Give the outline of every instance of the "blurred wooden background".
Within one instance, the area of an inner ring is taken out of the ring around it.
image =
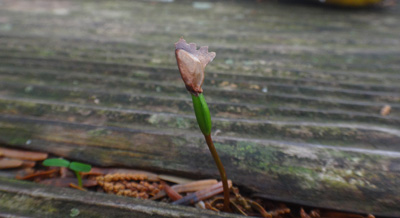
[[[245,186],[262,196],[317,206],[395,216],[400,216],[400,6],[387,9],[344,10],[297,4],[281,4],[274,1],[225,1],[205,2],[183,1],[58,1],[35,0],[24,1],[0,0],[0,139],[2,146],[44,151],[68,158],[102,166],[124,166],[197,178],[218,177],[218,172],[195,121],[190,96],[186,91],[177,69],[174,54],[174,43],[183,35],[187,41],[209,46],[218,55],[207,68],[204,89],[213,119],[213,132],[217,148],[230,178],[236,184]],[[380,112],[386,105],[385,116]]]

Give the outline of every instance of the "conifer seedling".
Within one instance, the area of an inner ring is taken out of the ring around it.
[[[198,51],[195,43],[187,44],[185,40],[182,37],[175,45],[175,54],[179,71],[187,89],[191,94],[195,115],[199,126],[205,138],[206,142],[220,173],[224,191],[224,211],[230,211],[229,187],[225,170],[213,143],[211,135],[211,118],[208,106],[203,94],[202,86],[204,79],[204,70],[207,64],[215,58],[216,54],[215,52],[208,52],[208,46],[202,46]]]
[[[80,173],[81,172],[89,172],[91,169],[91,165],[85,164],[78,162],[71,162],[67,160],[59,158],[52,158],[44,160],[42,164],[45,166],[64,167],[71,169],[75,174],[78,180],[78,186],[82,188],[83,187],[82,183],[82,179]]]

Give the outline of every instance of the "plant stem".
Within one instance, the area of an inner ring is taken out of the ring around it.
[[[224,192],[224,211],[228,212],[232,211],[230,209],[230,192],[227,179],[226,173],[223,165],[219,157],[212,140],[211,135],[211,134],[207,135],[204,135],[208,146],[210,151],[217,166],[220,174]]]
[[[78,180],[78,186],[82,188],[83,188],[81,175],[80,174],[78,171],[74,171],[76,176]]]

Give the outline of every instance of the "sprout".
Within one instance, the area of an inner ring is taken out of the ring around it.
[[[42,164],[45,166],[65,167],[70,169],[74,171],[77,178],[79,187],[83,187],[82,183],[82,179],[80,173],[78,172],[89,172],[91,169],[91,165],[85,164],[78,162],[70,162],[66,160],[59,158],[52,158],[44,160]]]
[[[230,211],[229,203],[229,187],[225,170],[216,150],[211,137],[211,118],[208,106],[203,95],[202,85],[204,80],[204,72],[206,65],[215,58],[216,54],[215,52],[208,52],[208,47],[206,46],[200,47],[200,49],[196,51],[196,44],[194,43],[187,44],[182,37],[175,45],[175,53],[179,70],[187,90],[192,94],[192,100],[197,121],[202,132],[205,138],[210,151],[218,168],[223,185],[224,193],[224,211]]]

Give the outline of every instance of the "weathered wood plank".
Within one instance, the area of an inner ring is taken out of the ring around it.
[[[120,90],[116,89],[110,90],[102,90],[95,87],[71,87],[67,85],[62,86],[58,85],[43,85],[9,82],[0,82],[0,91],[6,92],[10,96],[15,96],[40,98],[54,100],[71,101],[69,102],[95,104],[94,100],[97,99],[101,104],[115,107],[119,106],[140,108],[153,107],[161,102],[164,105],[180,105],[173,110],[181,110],[191,110],[191,104],[186,92],[168,95],[168,91],[162,92],[159,85],[153,86],[156,92],[150,93],[145,90]],[[260,96],[243,93],[238,94],[226,92],[226,96],[231,96],[231,102],[224,102],[222,96],[217,95],[210,100],[211,108],[214,102],[220,105],[227,110],[235,111],[237,115],[241,113],[241,109],[237,109],[236,106],[243,107],[246,109],[246,105],[253,106],[261,106],[267,102],[270,106],[275,108],[281,106],[290,108],[295,105],[303,109],[317,109],[338,111],[345,110],[352,112],[359,112],[373,114],[378,114],[383,104],[375,103],[357,102],[337,100],[327,100],[323,98],[281,95],[268,95]],[[397,118],[397,111],[391,113],[392,117]],[[243,104],[240,100],[246,100],[247,104]],[[400,106],[395,105],[393,108],[398,109]],[[218,91],[210,90],[212,92],[218,94]]]
[[[0,216],[9,217],[83,217],[93,218],[102,217],[167,217],[171,218],[186,217],[241,217],[236,215],[221,213],[214,213],[210,211],[181,206],[175,206],[164,203],[117,196],[100,193],[76,191],[72,189],[46,186],[28,182],[0,178]]]
[[[215,96],[219,96],[228,93],[234,97],[234,94],[240,92],[242,96],[247,94],[247,97],[251,95],[260,99],[264,98],[266,91],[271,95],[278,94],[282,99],[284,95],[289,96],[288,93],[294,96],[305,97],[309,96],[320,97],[325,97],[333,99],[343,99],[356,101],[361,103],[367,101],[373,101],[377,103],[391,103],[394,105],[399,105],[400,97],[396,91],[390,92],[365,91],[348,89],[339,89],[334,87],[324,86],[310,86],[291,84],[288,82],[276,83],[281,78],[271,78],[270,80],[275,82],[259,82],[257,77],[253,76],[248,76],[242,80],[240,78],[244,75],[238,75],[223,78],[223,74],[219,73],[210,79],[206,79],[204,87],[213,91]],[[92,85],[98,81],[105,81],[104,86],[109,87],[118,84],[118,88],[127,90],[128,86],[131,90],[140,89],[151,91],[155,91],[156,86],[165,93],[171,93],[181,90],[181,81],[177,80],[176,74],[168,73],[156,74],[149,71],[140,71],[135,74],[131,73],[129,80],[110,75],[101,75],[80,73],[74,73],[70,71],[49,71],[49,69],[41,69],[39,73],[37,68],[34,71],[25,69],[28,66],[21,66],[22,69],[12,67],[0,69],[2,74],[2,81],[21,81],[52,84],[58,81],[54,79],[63,80],[63,85],[75,83],[77,87],[76,81],[79,81],[80,86]],[[307,84],[314,81],[305,79],[304,78],[303,83]]]
[[[322,123],[298,121],[277,121],[221,118],[213,118],[213,127],[219,131],[218,135],[226,136],[230,136],[277,140],[294,140],[297,142],[304,142],[340,146],[348,146],[374,149],[376,144],[380,144],[380,149],[398,151],[400,149],[396,144],[400,139],[400,132],[394,129],[375,126],[368,126],[352,124]],[[44,120],[63,121],[76,121],[87,124],[133,128],[165,130],[167,128],[171,128],[182,131],[189,130],[196,132],[198,127],[194,116],[185,115],[173,113],[163,113],[138,110],[124,110],[98,106],[84,106],[77,104],[68,104],[61,102],[53,101],[41,102],[23,99],[4,100],[0,98],[0,113],[3,114],[11,113],[15,116],[24,116],[37,117]],[[158,107],[162,107],[161,103]]]
[[[366,94],[370,92],[382,91],[387,92],[391,95],[397,95],[400,88],[397,84],[398,77],[394,75],[384,74],[373,74],[353,72],[348,74],[342,72],[318,71],[305,71],[275,68],[271,68],[267,73],[239,74],[234,72],[230,73],[215,71],[207,72],[208,77],[205,79],[205,83],[211,85],[213,80],[218,81],[236,81],[241,82],[246,81],[261,85],[268,85],[277,83],[289,86],[294,86],[303,85],[310,89],[317,87],[323,90],[327,91],[329,87],[333,88],[337,88],[337,91],[345,91],[348,89],[355,91],[359,90]],[[32,58],[24,55],[15,57],[5,56],[1,56],[0,63],[8,68],[11,72],[15,72],[19,68],[25,71],[31,71],[35,68],[35,73],[42,73],[42,71],[48,71],[62,75],[77,72],[83,75],[103,75],[109,77],[117,76],[128,77],[134,79],[146,79],[156,81],[161,79],[170,81],[177,84],[176,72],[176,68],[166,67],[153,67],[142,65],[106,63],[97,61],[88,61],[84,59],[76,60],[72,60],[64,58]],[[377,77],[385,78],[384,84],[380,85],[375,82]],[[370,77],[374,78],[374,82],[365,83],[364,81]],[[333,83],[327,79],[327,75],[333,74],[332,78],[335,82]],[[387,82],[394,82],[394,85],[388,85]],[[269,91],[276,92],[275,88]]]

